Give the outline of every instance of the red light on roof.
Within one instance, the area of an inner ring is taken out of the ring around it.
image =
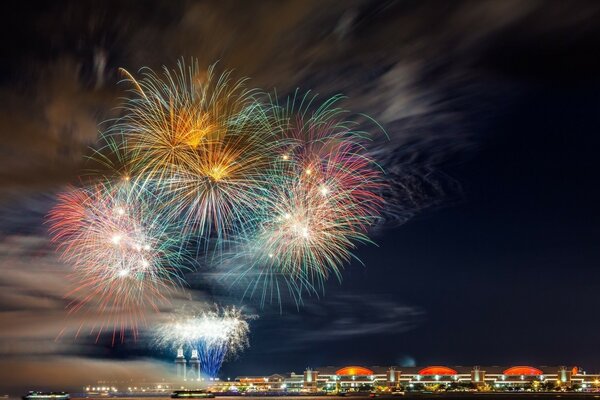
[[[515,366],[508,369],[503,372],[504,375],[525,375],[529,376],[536,375],[541,375],[544,373],[541,370],[533,367],[527,366]]]
[[[374,373],[373,371],[367,368],[362,367],[358,366],[347,366],[336,371],[336,375],[348,376],[349,375],[373,375]]]
[[[420,370],[418,374],[421,375],[456,375],[457,371],[447,367],[443,366],[430,366]]]

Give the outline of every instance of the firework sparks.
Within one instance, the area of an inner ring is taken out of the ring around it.
[[[198,351],[202,373],[209,377],[215,377],[225,359],[233,357],[248,346],[249,320],[256,317],[244,314],[241,309],[230,307],[219,308],[215,306],[209,310],[198,309],[194,308],[190,311],[183,309],[173,315],[170,321],[159,326],[156,333],[156,341],[159,346],[170,348],[189,348]]]
[[[136,93],[125,102],[124,115],[104,136],[104,142],[92,157],[98,166],[86,186],[63,195],[50,216],[51,231],[66,260],[72,264],[79,284],[74,292],[84,296],[73,310],[95,301],[107,315],[114,310],[126,310],[137,316],[144,305],[157,309],[173,287],[182,282],[181,272],[188,263],[183,248],[192,248],[196,256],[213,255],[208,259],[228,268],[227,278],[231,283],[248,282],[244,293],[260,292],[263,303],[270,293],[280,299],[279,283],[283,281],[298,303],[304,292],[318,293],[331,276],[341,279],[341,269],[354,258],[356,244],[370,242],[367,232],[377,219],[381,205],[382,172],[363,148],[368,136],[357,129],[358,122],[346,117],[347,112],[336,105],[340,97],[332,97],[319,106],[313,96],[293,96],[282,105],[274,101],[264,103],[256,93],[244,88],[244,80],[233,81],[229,72],[216,76],[212,67],[204,74],[195,63],[188,67],[181,63],[176,71],[165,69],[161,75],[147,69],[140,80],[125,72]],[[213,364],[219,365],[220,349]],[[213,343],[203,336],[201,344]]]
[[[164,70],[163,76],[149,71],[139,82],[129,75],[139,94],[128,101],[125,116],[115,128],[129,137],[134,155],[131,160],[141,180],[156,182],[169,215],[172,219],[182,219],[185,229],[195,231],[196,237],[204,241],[215,238],[217,243],[235,232],[249,216],[259,200],[265,183],[265,174],[278,144],[272,132],[265,128],[265,116],[261,105],[255,101],[251,91],[244,89],[244,80],[232,81],[229,71],[216,77],[212,67],[204,74],[195,63],[188,68],[181,62],[177,71]]]
[[[269,295],[280,296],[279,282],[282,278],[296,300],[300,299],[303,291],[316,292],[331,275],[340,278],[340,269],[354,257],[352,251],[357,243],[369,242],[366,230],[376,221],[382,200],[378,194],[381,187],[381,172],[372,160],[367,157],[361,143],[365,135],[353,129],[353,123],[342,118],[343,111],[333,107],[338,98],[331,99],[311,114],[308,108],[313,99],[306,96],[301,99],[298,109],[294,109],[295,98],[284,107],[274,104],[271,113],[272,130],[278,134],[285,145],[280,155],[274,162],[267,194],[257,212],[256,224],[253,235],[242,238],[227,266],[233,266],[234,273],[225,275],[237,282],[250,280],[245,293],[259,292],[263,303]]]
[[[73,278],[77,286],[68,296],[76,297],[69,310],[76,312],[87,306],[95,306],[106,318],[98,328],[98,335],[107,327],[113,326],[113,341],[116,331],[120,328],[122,341],[125,329],[132,329],[136,333],[138,322],[143,321],[146,310],[158,310],[159,305],[167,303],[167,295],[182,282],[180,272],[183,268],[184,254],[179,247],[179,242],[167,224],[146,204],[141,195],[127,186],[98,184],[88,188],[74,188],[59,196],[59,202],[49,215],[50,230],[62,253],[63,259],[74,267]]]

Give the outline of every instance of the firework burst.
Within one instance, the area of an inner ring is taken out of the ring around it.
[[[267,194],[256,214],[253,233],[242,238],[234,248],[234,253],[225,265],[233,267],[234,274],[226,274],[227,278],[248,283],[244,293],[252,295],[258,291],[262,302],[273,296],[279,298],[281,294],[280,284],[282,280],[298,302],[304,291],[316,293],[330,276],[341,277],[340,269],[354,257],[352,252],[357,243],[370,242],[366,231],[376,220],[383,201],[378,194],[382,185],[380,169],[366,155],[362,143],[367,138],[362,132],[355,130],[355,123],[342,118],[345,111],[334,107],[338,98],[333,98],[314,111],[310,111],[314,97],[306,96],[299,99],[295,97],[284,106],[273,104],[270,114],[271,130],[276,133],[283,145],[272,167]]]
[[[73,291],[78,297],[72,311],[94,302],[103,313],[111,316],[105,324],[118,323],[125,326],[142,317],[142,307],[158,309],[173,288],[182,282],[182,272],[190,263],[183,248],[227,268],[225,276],[229,283],[245,283],[244,294],[260,293],[261,302],[281,297],[281,284],[285,285],[298,303],[306,292],[319,294],[330,277],[341,279],[341,269],[352,260],[357,244],[370,242],[367,232],[377,219],[381,206],[382,172],[363,148],[369,136],[358,129],[359,121],[337,106],[340,96],[334,96],[318,106],[316,95],[292,96],[282,104],[245,88],[245,79],[233,81],[231,72],[216,74],[213,67],[203,72],[194,61],[189,67],[182,62],[176,70],[164,69],[161,74],[145,68],[138,79],[123,71],[133,88],[131,96],[125,101],[123,116],[103,136],[104,141],[93,154],[94,168],[84,186],[61,195],[58,204],[49,216],[51,232],[66,261],[73,265],[78,287]],[[231,352],[233,341],[210,349],[217,349],[215,365],[220,365],[219,356]],[[211,343],[205,336],[200,343]]]
[[[135,335],[139,323],[144,321],[146,311],[151,310],[157,311],[160,305],[167,303],[167,295],[182,283],[181,272],[184,268],[184,254],[181,250],[178,238],[144,199],[142,194],[126,185],[111,185],[99,183],[87,188],[73,188],[60,195],[58,202],[49,215],[50,231],[62,254],[62,258],[74,268],[72,276],[77,286],[68,296],[75,298],[70,307],[71,312],[87,309],[97,310],[104,318],[98,329],[98,335],[106,328],[113,327],[113,339],[118,329],[123,340],[126,329],[132,329]]]
[[[233,357],[248,346],[249,320],[256,317],[244,314],[242,310],[233,306],[221,308],[215,306],[209,310],[196,308],[198,307],[185,308],[174,314],[171,320],[159,326],[156,332],[156,342],[159,346],[173,349],[178,348],[187,348],[198,351],[202,373],[207,376],[216,377],[224,360]]]
[[[249,217],[264,191],[265,174],[278,144],[272,132],[265,128],[267,122],[262,106],[253,99],[252,91],[244,89],[245,80],[232,81],[230,71],[217,76],[212,66],[205,74],[194,62],[189,68],[181,62],[177,71],[164,70],[162,76],[148,70],[139,81],[128,74],[137,94],[127,102],[125,116],[115,128],[128,137],[134,154],[132,161],[139,180],[155,182],[170,218],[180,220],[187,231],[193,231],[198,239],[206,243],[213,238],[217,243],[235,233]]]

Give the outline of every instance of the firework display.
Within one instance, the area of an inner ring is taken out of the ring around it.
[[[185,308],[174,314],[171,320],[159,326],[156,332],[156,341],[159,346],[176,349],[180,348],[197,350],[200,363],[200,369],[204,376],[211,377],[216,377],[224,360],[233,357],[248,346],[248,339],[249,327],[248,320],[254,318],[254,316],[244,314],[241,309],[230,307],[220,308],[215,306],[210,309],[200,309],[196,307]]]
[[[353,119],[337,105],[342,98],[336,95],[319,105],[317,96],[296,94],[281,102],[263,93],[245,88],[246,79],[234,80],[230,71],[218,75],[212,66],[203,72],[195,62],[188,66],[181,62],[177,70],[164,69],[161,74],[145,68],[139,79],[122,70],[131,88],[120,118],[112,124],[95,149],[83,184],[62,194],[49,216],[50,231],[64,259],[72,266],[76,287],[71,294],[75,299],[72,312],[91,304],[107,318],[103,326],[120,326],[121,332],[143,320],[146,309],[157,310],[185,281],[185,272],[202,259],[202,264],[225,269],[224,280],[232,287],[241,285],[244,297],[257,295],[263,303],[271,300],[280,301],[283,288],[299,303],[304,293],[320,293],[329,277],[341,278],[341,269],[354,258],[357,244],[370,242],[367,229],[376,222],[381,205],[382,172],[364,149],[369,136],[357,128],[368,118]],[[215,345],[206,335],[211,329],[224,330],[223,321],[234,321],[235,309],[202,314],[202,339],[193,342],[203,356],[207,374],[214,375],[225,355],[234,352],[235,344],[244,341],[227,332],[227,341],[217,335]],[[188,340],[198,329],[198,320],[192,318],[193,326],[178,328]],[[246,322],[231,332],[248,330]]]

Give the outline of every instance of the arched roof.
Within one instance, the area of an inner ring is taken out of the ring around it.
[[[505,375],[526,375],[530,376],[535,375],[541,375],[544,373],[540,369],[529,366],[515,366],[510,368],[509,368],[502,373]]]
[[[346,366],[336,371],[336,375],[348,376],[349,375],[373,375],[374,373],[373,371],[367,368],[359,366]]]
[[[457,371],[448,367],[442,366],[429,366],[427,367],[422,369],[417,373],[420,375],[456,375]]]

